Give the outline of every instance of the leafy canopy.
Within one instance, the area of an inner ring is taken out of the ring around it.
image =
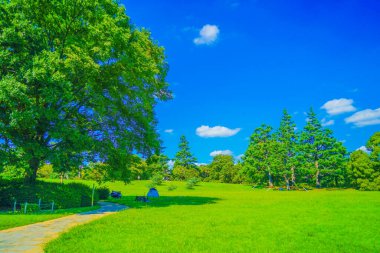
[[[167,69],[163,49],[152,40],[148,31],[134,27],[125,13],[125,9],[112,0],[69,0],[65,1],[53,0],[14,0],[0,2],[0,160],[2,164],[17,164],[26,168],[27,176],[32,183],[35,179],[37,169],[44,161],[48,161],[61,170],[68,169],[81,163],[85,160],[97,160],[105,162],[113,168],[125,168],[131,153],[147,155],[159,150],[160,146],[155,128],[156,124],[154,109],[157,102],[169,99],[171,95],[165,80]],[[122,173],[126,178],[131,173]]]

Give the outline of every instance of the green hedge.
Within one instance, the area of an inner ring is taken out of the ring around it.
[[[33,185],[25,185],[22,180],[10,180],[0,179],[0,207],[12,206],[15,198],[20,203],[28,202],[31,203],[37,203],[39,198],[44,203],[54,201],[56,209],[60,209],[91,206],[91,201],[92,189],[84,184],[78,183],[73,183],[63,184],[51,182],[38,181]],[[94,203],[96,203],[99,199],[98,192],[95,190]]]
[[[104,200],[106,200],[110,195],[110,189],[108,187],[105,186],[97,188],[97,192],[98,192],[99,199]]]
[[[28,213],[32,212],[36,212],[40,211],[39,205],[37,204],[27,204],[26,211]],[[21,212],[24,212],[25,210],[25,204],[21,204]]]

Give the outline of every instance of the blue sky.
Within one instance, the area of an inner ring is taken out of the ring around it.
[[[312,106],[319,118],[333,130],[336,137],[351,151],[363,146],[371,135],[380,129],[380,1],[341,0],[327,1],[243,0],[187,1],[183,0],[169,1],[155,1],[126,0],[121,1],[135,26],[148,28],[159,45],[164,46],[170,69],[167,79],[175,96],[172,101],[159,104],[157,108],[158,127],[165,149],[164,153],[172,159],[176,153],[180,135],[184,134],[190,142],[191,150],[201,163],[209,163],[218,151],[231,152],[235,156],[245,153],[248,143],[248,138],[256,127],[265,122],[277,129],[284,107],[291,113],[299,130],[305,125],[305,113]]]

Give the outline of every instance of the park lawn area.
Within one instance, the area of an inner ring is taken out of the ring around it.
[[[50,220],[77,213],[84,212],[97,209],[100,207],[98,205],[93,207],[85,207],[66,209],[62,209],[53,211],[53,212],[49,211],[45,211],[37,213],[26,214],[22,214],[16,213],[17,214],[7,213],[0,213],[0,230],[3,230],[15,227],[22,226],[26,225],[40,222]]]
[[[112,190],[121,190],[125,196],[117,202],[133,207],[129,209],[72,229],[47,245],[46,252],[380,252],[380,192],[361,192],[353,190],[338,190],[334,191],[324,190],[298,191],[276,191],[254,190],[248,186],[212,183],[201,183],[193,189],[186,189],[185,183],[175,182],[168,182],[157,188],[161,195],[159,199],[146,204],[133,202],[134,196],[146,194],[148,181],[135,181],[128,185],[117,182],[108,184]],[[168,185],[176,185],[177,189],[169,192]]]

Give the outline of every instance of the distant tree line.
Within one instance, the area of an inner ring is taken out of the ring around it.
[[[74,166],[64,170],[50,164],[44,164],[38,171],[39,178],[81,179],[94,180],[100,182],[111,180],[146,180],[154,178],[183,181],[196,178],[205,182],[244,183],[266,187],[281,187],[286,189],[309,187],[351,187],[362,190],[380,190],[380,132],[376,132],[369,140],[366,145],[366,150],[357,150],[349,154],[341,141],[337,140],[330,129],[323,127],[311,108],[307,115],[307,122],[304,128],[298,132],[294,121],[285,109],[278,130],[264,124],[254,130],[250,138],[248,147],[241,160],[236,161],[232,155],[220,155],[214,156],[211,164],[198,164],[196,158],[191,152],[189,143],[185,136],[181,136],[173,166],[169,167],[169,158],[162,154],[154,154],[145,159],[137,155],[129,156],[117,170],[103,162],[92,162],[84,164],[80,167]],[[22,168],[11,166],[6,166],[0,174],[3,178],[23,177],[25,172]]]
[[[182,180],[197,177],[204,181],[214,181],[226,183],[244,183],[272,187],[283,187],[288,189],[302,187],[352,187],[363,190],[380,190],[380,132],[376,132],[370,139],[366,146],[368,153],[361,150],[355,151],[349,154],[341,141],[336,140],[331,129],[323,127],[313,110],[308,111],[306,126],[300,131],[296,131],[296,126],[288,112],[285,109],[278,130],[264,124],[254,130],[250,138],[248,147],[241,161],[235,162],[232,155],[216,155],[210,164],[197,166],[195,157],[191,154],[188,141],[182,135],[180,139],[179,150],[176,155],[174,166],[171,175],[173,179]]]

